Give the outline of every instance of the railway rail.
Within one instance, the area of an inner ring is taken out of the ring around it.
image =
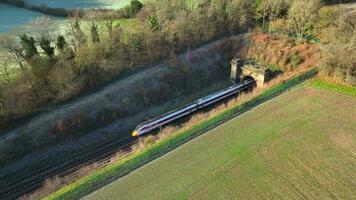
[[[16,182],[3,189],[0,189],[0,200],[9,200],[16,199],[41,187],[46,179],[50,178],[59,177],[63,177],[72,173],[84,167],[97,162],[102,163],[107,162],[120,150],[127,151],[133,145],[138,141],[134,138],[128,138],[119,142],[115,142],[102,146],[102,147],[88,152],[83,155],[75,157],[68,162],[62,165],[54,167],[48,167],[47,169],[43,169],[38,173],[33,173],[28,176],[23,178],[21,182]]]
[[[125,139],[119,142],[115,141],[94,149],[82,155],[75,157],[69,161],[59,166],[53,167],[49,167],[38,172],[35,172],[22,179],[20,182],[10,181],[7,188],[0,188],[0,200],[7,200],[16,199],[41,187],[46,179],[57,177],[63,177],[79,170],[84,167],[97,162],[102,163],[110,162],[112,156],[116,154],[119,150],[128,151],[132,145],[133,145],[138,141],[136,136],[140,136],[158,128],[185,117],[197,111],[207,107],[251,87],[255,84],[255,80],[249,79],[238,85],[235,85],[198,100],[182,108],[141,124],[136,128],[133,134],[134,137]],[[144,127],[148,127],[145,130]]]

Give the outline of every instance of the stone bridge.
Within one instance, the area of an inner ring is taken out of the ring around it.
[[[258,64],[252,64],[252,62],[245,62],[240,59],[234,58],[231,62],[231,79],[234,83],[238,83],[249,77],[253,78],[255,80],[258,87],[262,87],[268,79],[269,77],[270,71],[269,69]]]

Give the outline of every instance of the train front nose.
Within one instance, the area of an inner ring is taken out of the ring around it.
[[[133,131],[131,135],[133,136],[131,137],[137,137],[138,135],[138,131],[134,130],[136,131]]]

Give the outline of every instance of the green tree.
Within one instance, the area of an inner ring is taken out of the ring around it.
[[[41,37],[39,41],[39,45],[40,47],[48,57],[52,57],[54,54],[55,47],[52,47],[51,45],[51,41],[47,38],[45,37]]]
[[[58,49],[62,51],[63,49],[64,51],[64,49],[67,45],[67,43],[65,39],[62,35],[59,35],[57,38],[56,45]]]
[[[130,8],[129,13],[130,11],[130,16],[134,16],[142,9],[143,5],[139,0],[131,0],[130,4]]]
[[[23,34],[19,36],[20,38],[21,48],[23,57],[27,60],[33,59],[32,58],[36,55],[38,55],[38,53],[35,42],[36,42],[34,38],[30,36],[27,36],[27,34]]]

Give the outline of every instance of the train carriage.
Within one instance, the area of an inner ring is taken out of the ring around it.
[[[192,103],[180,109],[168,113],[161,116],[145,122],[137,126],[133,132],[132,131],[132,136],[135,137],[143,135],[148,133],[156,129],[166,125],[172,122],[187,116],[199,110],[207,107],[214,104],[235,94],[244,90],[244,89],[252,87],[256,82],[252,79],[247,79],[240,84],[234,85],[228,88],[215,93],[203,98],[199,99]]]

